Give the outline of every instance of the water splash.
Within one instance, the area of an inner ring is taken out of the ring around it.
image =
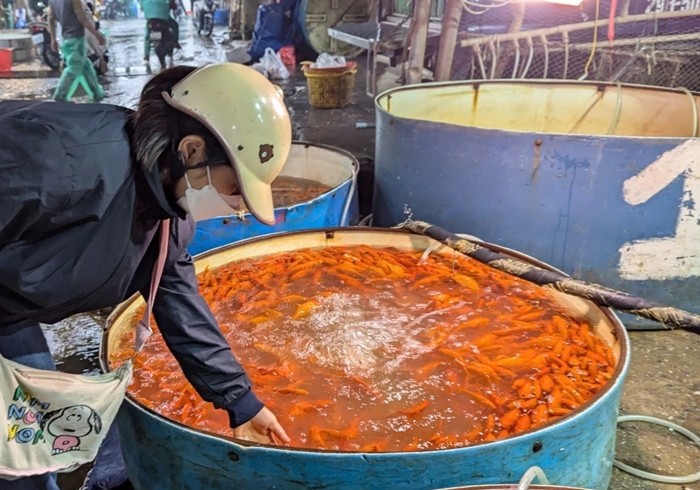
[[[412,323],[413,317],[399,307],[386,308],[386,299],[392,294],[386,291],[368,299],[356,294],[338,292],[319,300],[307,318],[296,320],[292,318],[285,319],[281,325],[261,325],[255,334],[260,338],[270,339],[268,343],[272,348],[291,352],[302,362],[316,364],[324,368],[343,372],[350,376],[370,377],[381,370],[385,375],[398,369],[404,359],[416,356],[426,351],[427,347],[414,336],[416,332],[405,328]],[[297,335],[301,331],[305,332],[304,336]]]

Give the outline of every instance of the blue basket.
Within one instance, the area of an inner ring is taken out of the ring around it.
[[[214,25],[220,26],[222,25],[227,26],[229,22],[230,9],[225,9],[223,10],[216,10],[214,14]]]

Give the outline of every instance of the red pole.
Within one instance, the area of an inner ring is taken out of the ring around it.
[[[607,36],[609,42],[613,42],[615,35],[615,27],[614,22],[616,15],[617,4],[617,0],[611,0],[609,19],[608,31]],[[599,1],[601,0],[596,0]]]

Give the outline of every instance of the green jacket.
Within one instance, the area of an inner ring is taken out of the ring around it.
[[[141,6],[144,13],[144,17],[147,19],[159,19],[166,20],[170,18],[170,4],[169,0],[140,0]]]

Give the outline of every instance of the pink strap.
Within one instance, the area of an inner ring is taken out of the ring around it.
[[[145,342],[152,333],[150,326],[150,319],[152,312],[153,306],[164,268],[168,249],[170,220],[168,219],[161,222],[160,233],[160,242],[158,256],[153,268],[146,310],[143,317],[139,322],[136,331],[136,343],[135,348],[137,353],[141,350]]]

